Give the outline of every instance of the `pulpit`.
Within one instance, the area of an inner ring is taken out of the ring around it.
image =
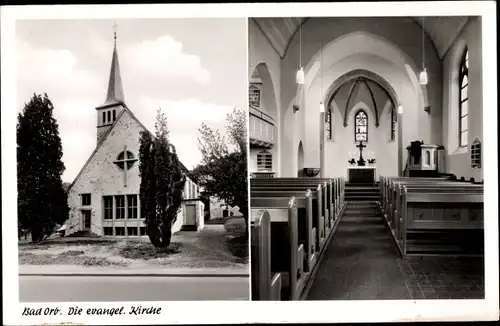
[[[438,151],[445,148],[441,146],[430,144],[423,144],[423,142],[412,142],[412,145],[407,147],[408,154],[407,173],[408,176],[421,177],[430,177],[438,175]]]

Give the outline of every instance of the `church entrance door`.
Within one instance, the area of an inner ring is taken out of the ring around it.
[[[91,226],[91,211],[89,210],[84,210],[82,211],[83,217],[83,229],[86,230],[90,230]]]

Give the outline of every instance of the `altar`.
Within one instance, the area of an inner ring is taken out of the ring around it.
[[[375,182],[376,174],[376,168],[373,166],[350,166],[352,167],[348,167],[348,172],[347,179],[349,183],[373,183]]]
[[[376,169],[374,165],[376,160],[371,152],[369,159],[365,160],[362,153],[365,146],[361,140],[359,145],[355,146],[359,149],[359,158],[356,162],[356,160],[350,152],[351,156],[348,163],[352,166],[348,167],[347,179],[349,183],[374,183],[376,180]],[[369,165],[365,166],[367,162]]]

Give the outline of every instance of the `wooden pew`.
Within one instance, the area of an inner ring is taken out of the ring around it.
[[[447,178],[393,178],[381,177],[381,208],[393,235],[403,255],[416,254],[432,254],[447,253],[460,254],[473,252],[477,253],[483,249],[482,243],[484,235],[482,227],[483,205],[482,201],[483,191],[482,185],[451,180]],[[469,249],[461,243],[465,239],[476,239],[471,244]],[[450,214],[463,217],[456,220],[450,219]],[[427,198],[414,203],[412,198]],[[404,214],[410,210],[410,217]],[[408,203],[405,194],[410,196]],[[472,216],[478,216],[478,221]],[[472,220],[468,221],[467,216]]]
[[[401,200],[400,188],[403,186],[421,187],[425,189],[430,189],[429,191],[433,193],[438,192],[442,190],[449,189],[453,190],[455,189],[459,189],[459,187],[466,188],[476,188],[477,190],[477,185],[466,183],[443,181],[417,181],[405,180],[403,181],[391,181],[388,193],[388,197],[386,201],[386,208],[384,212],[384,216],[390,225],[395,224],[394,217],[394,212],[397,208],[398,204],[398,200]]]
[[[484,254],[484,213],[483,194],[476,191],[466,190],[460,190],[429,194],[427,189],[409,190],[404,186],[402,190],[403,202],[401,209],[401,227],[399,245],[404,256],[415,255],[423,255],[450,254],[455,255]]]
[[[270,236],[271,248],[271,273],[282,273],[282,287],[281,296],[283,300],[298,300],[300,295],[304,288],[306,276],[304,272],[304,246],[298,243],[298,213],[296,200],[293,196],[292,198],[251,198],[251,215],[252,219],[260,214],[259,213],[262,209],[269,211],[271,222],[271,232]]]
[[[251,189],[250,195],[251,207],[256,207],[254,203],[254,199],[258,199],[259,205],[264,203],[263,199],[268,199],[268,203],[269,207],[273,207],[273,201],[279,198],[287,198],[294,197],[298,206],[298,209],[301,214],[298,215],[299,231],[301,239],[308,238],[313,235],[315,236],[316,250],[317,251],[321,250],[326,244],[327,229],[326,227],[324,215],[325,210],[322,202],[323,198],[322,191],[322,187],[318,185],[315,191],[307,190],[299,190],[283,191],[279,189],[274,191],[255,191]],[[307,228],[309,217],[311,220],[311,228]],[[307,246],[306,254],[309,255],[309,246]],[[307,240],[309,244],[313,240]],[[260,206],[258,207],[266,208],[266,206]]]
[[[389,226],[397,232],[395,233],[400,233],[403,215],[401,213],[403,210],[404,202],[403,193],[405,188],[407,192],[414,193],[422,193],[431,195],[446,193],[458,193],[483,194],[483,187],[474,185],[467,185],[463,186],[459,185],[454,186],[441,184],[439,185],[424,185],[404,184],[406,185],[399,184],[396,189],[396,195],[393,209],[389,211],[387,219]]]
[[[278,183],[270,184],[261,182],[256,184],[251,183],[250,188],[251,191],[297,191],[310,189],[315,191],[319,184],[322,188],[322,210],[321,214],[325,217],[326,229],[326,233],[328,234],[333,226],[335,218],[334,208],[333,181],[317,183],[317,181],[309,182],[300,180],[299,182],[293,181],[279,181]]]
[[[381,176],[379,184],[380,188],[380,196],[381,198],[380,202],[382,209],[385,214],[388,209],[388,201],[387,201],[390,197],[390,190],[394,182],[406,181],[410,181],[415,183],[420,182],[429,182],[433,183],[442,182],[450,182],[449,177],[431,178],[423,178],[417,177],[419,178],[401,177],[387,177]]]
[[[458,182],[437,178],[391,178],[391,179],[383,181],[384,185],[384,188],[381,194],[381,201],[380,205],[384,215],[388,213],[395,208],[391,205],[393,205],[395,200],[396,190],[397,184],[407,184],[405,183],[414,184],[437,185],[445,184],[443,185],[458,185]],[[465,185],[471,183],[467,183],[459,183]]]
[[[331,225],[338,218],[343,206],[344,198],[345,180],[342,178],[308,178],[301,177],[297,178],[283,178],[261,179],[250,179],[250,186],[276,186],[305,185],[305,184],[312,185],[325,182],[327,183],[327,192],[325,193],[329,204],[328,208],[331,221]]]
[[[390,189],[386,191],[386,197],[384,201],[385,204],[382,204],[382,208],[384,216],[389,224],[393,227],[394,220],[394,216],[393,212],[396,210],[398,194],[397,196],[398,187],[405,185],[421,185],[434,188],[440,186],[444,186],[451,185],[455,186],[458,184],[445,180],[437,180],[433,181],[429,180],[412,180],[406,179],[404,180],[391,180],[388,184],[388,189]]]
[[[252,291],[251,296],[253,301],[281,300],[281,273],[271,273],[271,219],[268,211],[261,211],[252,219],[251,226],[251,273]]]

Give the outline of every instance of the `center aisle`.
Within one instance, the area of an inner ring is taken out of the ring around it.
[[[388,299],[395,300],[410,299],[405,280],[398,265],[399,253],[390,233],[384,222],[375,202],[363,201],[348,201],[343,215],[326,253],[314,282],[310,290],[307,300],[363,300]]]

